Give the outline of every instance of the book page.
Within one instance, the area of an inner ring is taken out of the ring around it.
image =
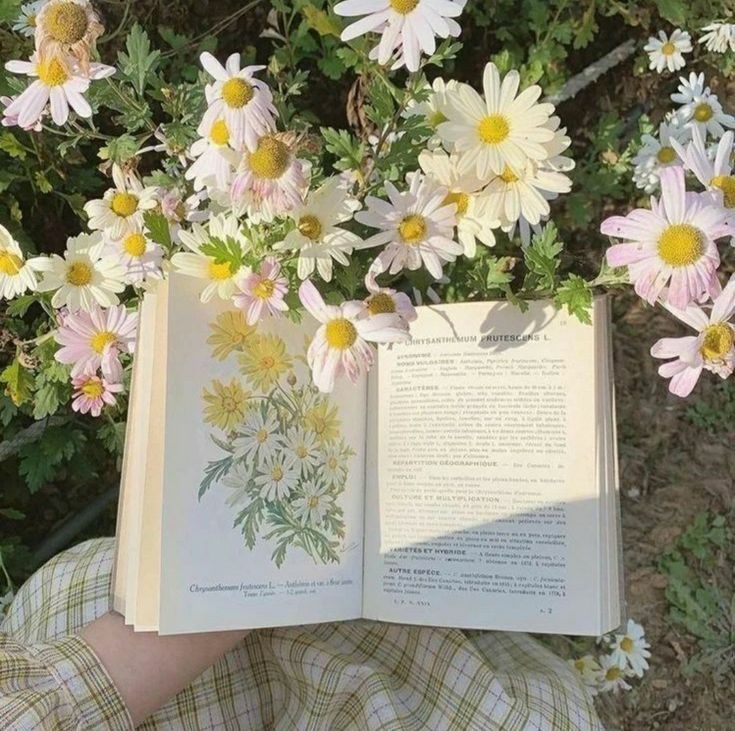
[[[168,633],[305,624],[356,618],[361,612],[364,485],[366,378],[356,385],[340,381],[333,394],[320,394],[313,385],[305,359],[306,347],[318,324],[310,318],[299,327],[285,318],[269,318],[255,329],[246,325],[243,314],[224,301],[200,302],[201,281],[173,273],[169,285],[169,324],[164,459],[160,632]]]
[[[419,319],[412,324],[413,342],[380,348],[378,371],[370,383],[371,443],[375,452],[367,478],[364,616],[387,621],[503,630],[596,634],[601,621],[600,576],[600,503],[597,482],[594,328],[543,302],[533,302],[526,313],[506,303],[468,304],[419,308]]]

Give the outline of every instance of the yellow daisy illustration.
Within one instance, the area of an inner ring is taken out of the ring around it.
[[[215,323],[211,324],[212,335],[208,338],[207,343],[212,346],[213,356],[219,360],[223,360],[234,351],[240,351],[244,350],[246,343],[255,331],[254,327],[248,325],[242,312],[238,310],[230,311],[228,310],[220,314],[216,319]]]
[[[256,388],[268,390],[277,382],[280,376],[288,372],[293,366],[292,358],[286,351],[285,345],[282,339],[275,335],[257,335],[248,340],[246,350],[240,357],[240,363],[242,371],[250,380]]]
[[[340,436],[341,423],[336,406],[325,400],[319,402],[307,410],[304,415],[304,425],[316,435],[320,443],[329,443],[336,439]]]
[[[206,421],[227,432],[232,431],[243,419],[248,408],[248,401],[251,394],[241,387],[240,383],[235,378],[227,385],[216,379],[211,384],[212,388],[211,392],[204,388],[202,396],[206,405],[204,412]]]

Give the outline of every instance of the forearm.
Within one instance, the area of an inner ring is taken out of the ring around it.
[[[246,633],[240,631],[164,636],[149,632],[136,632],[124,623],[123,617],[116,613],[108,613],[90,624],[79,633],[96,653],[118,689],[129,710],[136,726],[162,706],[243,639]]]

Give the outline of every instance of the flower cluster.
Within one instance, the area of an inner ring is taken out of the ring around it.
[[[704,369],[727,379],[735,369],[735,279],[723,283],[720,272],[722,242],[735,243],[735,117],[725,112],[717,97],[705,83],[704,73],[681,78],[679,88],[670,98],[679,106],[670,112],[660,127],[658,137],[644,134],[641,148],[635,159],[634,181],[650,193],[660,189],[660,196],[651,198],[650,209],[637,209],[625,216],[612,216],[602,223],[601,232],[617,240],[607,251],[607,261],[613,267],[625,267],[636,292],[651,305],[658,303],[695,331],[696,335],[658,340],[650,350],[653,357],[667,360],[659,369],[659,374],[669,380],[669,391],[681,397],[689,396]],[[700,186],[699,192],[689,189],[692,183]]]
[[[641,678],[648,669],[648,659],[651,654],[649,650],[650,646],[645,637],[643,627],[630,619],[622,633],[612,633],[602,638],[600,642],[606,649],[608,653],[597,656],[588,654],[568,662],[580,676],[586,687],[593,696],[599,693],[627,691],[631,689],[628,679]]]
[[[35,38],[35,50],[29,61],[12,60],[6,63],[6,69],[13,73],[26,75],[35,79],[17,98],[7,100],[2,124],[19,126],[25,129],[39,129],[44,116],[50,112],[51,118],[56,125],[64,125],[69,117],[70,109],[83,118],[92,117],[92,108],[84,95],[92,81],[108,77],[115,73],[115,68],[91,60],[95,42],[104,29],[96,12],[88,0],[47,0],[24,6],[25,25],[18,29]]]
[[[649,57],[649,67],[660,74],[666,70],[671,73],[678,71],[685,67],[686,63],[685,55],[694,51],[691,35],[687,32],[677,28],[670,35],[661,29],[657,36],[650,37],[644,48]],[[703,44],[707,51],[714,53],[723,54],[729,50],[735,52],[735,24],[720,22],[714,22],[701,29],[704,33],[698,40],[698,44]]]

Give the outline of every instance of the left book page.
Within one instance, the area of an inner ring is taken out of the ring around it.
[[[318,324],[309,318],[299,326],[284,318],[271,319],[255,328],[248,327],[241,312],[222,300],[200,303],[201,281],[173,273],[169,280],[164,435],[154,441],[163,447],[163,479],[159,632],[164,634],[305,624],[359,618],[362,599],[362,562],[367,383],[339,384],[332,394],[320,394],[312,384],[305,358],[306,347]]]

